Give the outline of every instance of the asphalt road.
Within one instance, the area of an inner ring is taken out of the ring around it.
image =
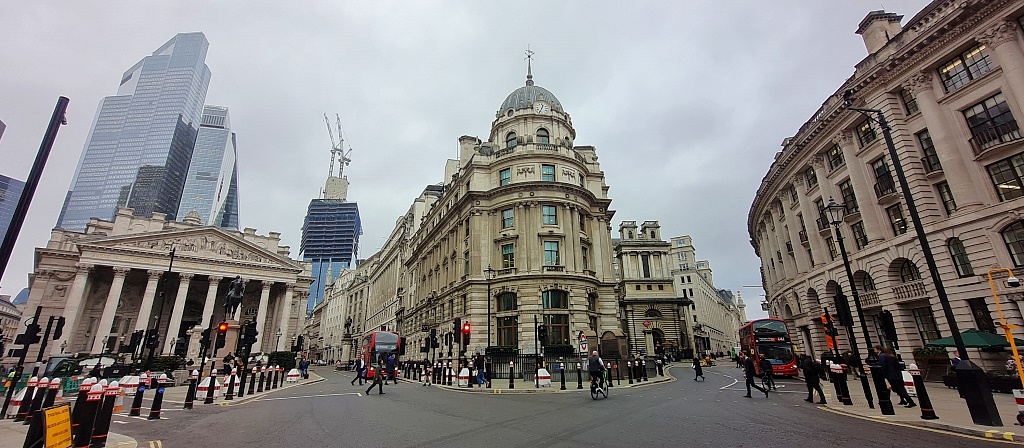
[[[576,391],[573,384],[565,393],[517,394],[478,394],[437,389],[409,382],[386,386],[384,395],[365,395],[365,387],[350,386],[351,373],[336,373],[322,367],[318,372],[327,380],[275,392],[259,399],[234,406],[196,406],[195,411],[168,410],[163,420],[151,421],[119,417],[110,430],[136,438],[142,448],[157,440],[166,448],[206,446],[221,448],[284,447],[564,447],[800,447],[957,447],[998,446],[993,442],[839,415],[805,403],[805,390],[801,382],[780,380],[780,393],[746,399],[738,369],[730,367],[706,368],[707,382],[693,382],[688,368],[674,369],[681,380],[632,388],[612,388],[610,399],[592,401],[588,390]]]

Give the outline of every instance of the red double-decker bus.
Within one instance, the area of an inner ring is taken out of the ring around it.
[[[773,376],[796,376],[798,370],[793,345],[790,338],[786,324],[783,320],[769,318],[750,321],[739,329],[740,346],[743,352],[758,358],[762,355],[771,362]],[[761,374],[759,367],[757,374]]]
[[[360,349],[359,355],[370,369],[367,372],[367,377],[373,378],[374,373],[374,369],[382,360],[386,360],[388,356],[393,354],[396,358],[396,363],[400,354],[401,346],[401,339],[398,332],[388,331],[370,331],[361,338]]]

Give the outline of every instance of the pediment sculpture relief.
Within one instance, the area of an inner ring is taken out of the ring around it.
[[[207,236],[195,236],[197,237],[169,238],[157,240],[130,241],[117,243],[118,246],[136,247],[149,249],[168,250],[174,249],[179,253],[190,252],[214,257],[225,258],[241,261],[264,263],[271,263],[273,260],[261,254],[255,253],[236,244],[219,238]]]

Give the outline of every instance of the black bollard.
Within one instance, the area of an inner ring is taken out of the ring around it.
[[[273,373],[273,367],[268,367],[266,373],[266,383],[263,390],[268,392],[271,390]]]
[[[138,377],[139,381],[132,405],[130,409],[129,416],[140,416],[141,409],[144,393],[148,386],[149,377],[144,373]]]
[[[49,386],[49,380],[47,377],[43,377],[37,382],[35,392],[31,401],[28,413],[25,417],[23,425],[30,425],[34,415],[37,410],[41,409],[42,403]]]
[[[613,363],[611,371],[609,373],[609,389],[615,386],[613,379],[618,378],[619,384],[621,386],[621,376],[618,372],[617,364]]]
[[[836,365],[830,362],[828,367],[829,373],[829,380],[833,383],[836,394],[838,400],[842,401],[843,395],[842,390],[839,379],[839,374],[836,369]]]
[[[581,389],[583,388],[582,384],[582,380],[581,363],[577,363],[576,365],[576,369],[577,383],[577,389]]]
[[[433,380],[432,383],[435,384],[440,384],[441,372],[441,363],[435,363],[435,364],[434,368],[432,372],[433,376]]]
[[[272,389],[276,389],[278,386],[278,381],[280,370],[279,366],[275,366],[273,370],[273,372]]]
[[[255,393],[255,389],[257,380],[256,375],[258,368],[254,366],[251,370],[249,377],[249,383],[248,387],[247,394],[251,395]]]
[[[870,372],[878,397],[877,396],[880,412],[884,415],[895,415],[895,411],[891,399],[890,389],[885,379],[881,366],[876,363],[870,366]],[[922,404],[922,413],[924,407]]]
[[[95,381],[93,378],[85,378],[80,384],[79,392],[77,397],[71,414],[72,428],[72,433],[74,434],[81,421],[81,413],[85,406],[88,391],[90,390]]]
[[[509,389],[514,389],[514,362],[510,360],[509,373]]]
[[[641,366],[643,377],[643,381],[648,381],[648,375],[646,367],[646,360],[642,360],[641,362],[642,362]]]
[[[102,448],[105,446],[110,426],[114,406],[120,389],[117,381],[113,381],[104,389],[104,397],[99,406],[95,420],[94,428],[90,444],[91,448]]]
[[[278,365],[278,369],[280,374],[279,383],[279,387],[283,387],[284,384],[286,379],[286,374],[285,369],[279,366]]]
[[[565,372],[565,368],[564,363],[560,363],[560,369],[561,373],[560,378],[560,390],[566,390]]]
[[[839,365],[839,371],[840,387],[842,394],[841,398],[844,405],[854,405],[851,398],[847,379],[846,369],[846,365]]]
[[[183,409],[193,409],[194,401],[196,397],[196,392],[198,381],[198,371],[193,369],[189,376],[189,388],[187,392],[185,400]]]
[[[659,360],[656,360],[657,371],[657,375],[660,376],[664,376],[664,368],[663,363],[661,359],[657,359]]]
[[[234,399],[234,393],[235,381],[237,370],[233,368],[227,380],[227,390],[224,396],[224,401],[230,401]]]
[[[147,418],[149,420],[155,420],[160,419],[160,415],[162,406],[162,401],[165,391],[165,387],[169,380],[165,374],[161,374],[156,385],[156,391],[151,408],[151,412]]]
[[[914,382],[922,419],[931,420],[940,418],[935,413],[931,402],[927,392],[925,386],[920,370],[916,364],[911,364],[908,370],[912,377]]]
[[[26,420],[33,401],[34,400],[35,390],[38,382],[38,378],[33,376],[28,381],[26,385],[25,394],[21,402],[21,404],[14,420],[16,422],[22,422]]]
[[[54,403],[59,391],[61,387],[61,378],[55,378],[50,381],[48,390],[40,409],[52,407]]]
[[[207,394],[204,400],[204,404],[213,404],[214,400],[214,392],[216,385],[217,371],[216,369],[212,369],[209,376],[207,378],[208,381]]]
[[[634,384],[633,377],[633,370],[632,361],[627,361],[627,371],[629,379],[628,383],[630,384]]]
[[[87,393],[87,397],[80,415],[80,423],[73,437],[73,446],[76,448],[86,448],[90,446],[96,417],[104,391],[104,386],[95,382]]]
[[[264,366],[260,368],[259,377],[257,391],[255,392],[263,392],[264,390],[266,367]]]

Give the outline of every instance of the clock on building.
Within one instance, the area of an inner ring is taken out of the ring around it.
[[[549,106],[545,103],[541,102],[537,102],[536,104],[535,102],[534,108],[537,113],[545,113],[549,111],[550,110]]]

